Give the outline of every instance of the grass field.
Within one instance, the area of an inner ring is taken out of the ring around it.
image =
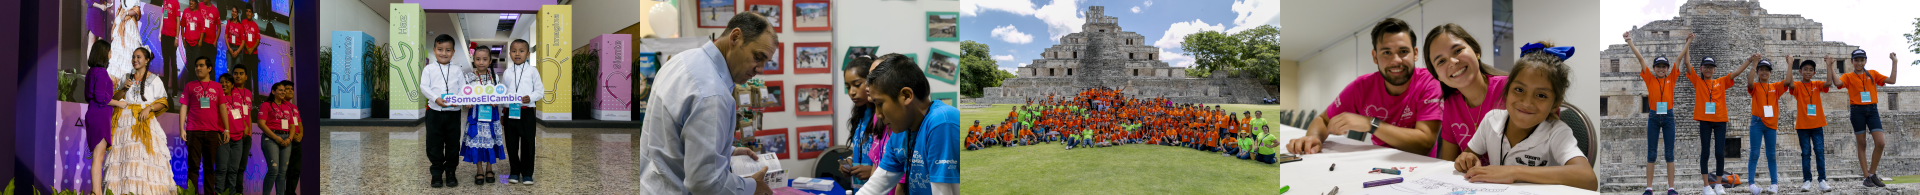
[[[1207,153],[1181,147],[1136,144],[1117,147],[1064,149],[1063,145],[1055,143],[1029,146],[997,147],[974,151],[963,151],[961,157],[966,163],[962,164],[962,191],[972,194],[1275,194],[1280,189],[1278,166],[1255,161],[1224,157],[1217,153]],[[962,124],[970,126],[975,119],[984,124],[998,124],[1014,106],[1003,104],[981,109],[962,109]],[[1233,112],[1260,110],[1271,112],[1278,110],[1278,106],[1229,104],[1222,107]],[[1277,114],[1267,113],[1268,121],[1278,121]]]

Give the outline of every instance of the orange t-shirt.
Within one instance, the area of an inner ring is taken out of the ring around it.
[[[1869,70],[1863,73],[1862,72],[1846,73],[1841,75],[1839,88],[1847,89],[1847,95],[1849,104],[1854,105],[1871,105],[1877,103],[1877,86],[1884,86],[1887,77],[1874,70]]]
[[[1657,107],[1659,102],[1667,102],[1670,109],[1674,98],[1675,85],[1677,82],[1677,75],[1670,74],[1664,78],[1656,78],[1649,68],[1643,67],[1640,74],[1647,89],[1647,94],[1649,99],[1647,105],[1649,109],[1655,109],[1654,113],[1659,113],[1659,107]]]
[[[1695,102],[1693,116],[1693,120],[1712,122],[1727,122],[1728,120],[1726,105],[1726,91],[1735,85],[1731,76],[1722,76],[1718,78],[1707,80],[1700,78],[1692,69],[1688,69],[1688,73],[1687,77],[1692,83],[1696,93],[1694,97]]]
[[[1747,91],[1752,98],[1751,107],[1752,108],[1751,115],[1760,117],[1766,127],[1772,129],[1778,129],[1777,120],[1779,113],[1779,108],[1780,97],[1788,91],[1785,81],[1770,83],[1753,83],[1748,86]]]
[[[1826,117],[1824,114],[1825,109],[1820,99],[1820,94],[1829,91],[1829,88],[1824,81],[1813,81],[1811,82],[1794,82],[1791,86],[1791,92],[1795,97],[1797,105],[1801,110],[1796,116],[1796,124],[1795,129],[1810,129],[1823,127],[1827,125]]]

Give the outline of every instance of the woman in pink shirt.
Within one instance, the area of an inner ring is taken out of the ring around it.
[[[1505,72],[1481,62],[1478,42],[1461,26],[1449,23],[1432,29],[1425,38],[1425,55],[1430,74],[1441,83],[1442,94],[1441,105],[1442,120],[1439,135],[1440,140],[1428,156],[1446,160],[1454,160],[1471,139],[1483,116],[1491,110],[1502,109],[1504,104],[1503,91],[1493,89],[1504,89],[1507,77]]]
[[[255,122],[265,126],[269,130],[264,136],[273,142],[260,144],[269,169],[262,185],[262,191],[268,192],[277,189],[286,194],[291,194],[290,185],[284,182],[289,158],[293,144],[301,139],[301,124],[297,107],[292,101],[293,97],[293,82],[283,80],[273,85],[269,102],[262,103],[260,114],[261,118]]]
[[[220,80],[225,90],[224,102],[221,109],[226,111],[228,123],[227,136],[229,141],[220,147],[219,179],[215,179],[217,188],[225,192],[238,192],[242,190],[242,176],[253,140],[247,139],[252,133],[252,128],[259,124],[252,123],[253,103],[252,99],[255,94],[247,88],[249,79],[243,66],[230,66],[230,70]]]

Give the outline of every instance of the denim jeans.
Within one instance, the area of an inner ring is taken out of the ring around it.
[[[1780,181],[1777,175],[1777,171],[1775,158],[1776,138],[1777,131],[1771,128],[1766,127],[1761,117],[1757,116],[1753,116],[1749,128],[1749,140],[1750,144],[1748,162],[1748,183],[1757,185],[1756,179],[1758,176],[1755,172],[1763,150],[1766,160],[1770,178],[1773,183],[1777,183]]]
[[[1724,159],[1726,147],[1726,122],[1718,122],[1698,121],[1700,126],[1698,130],[1700,134],[1701,140],[1702,151],[1698,160],[1701,174],[1709,174],[1718,171],[1724,171]],[[1713,170],[1708,170],[1708,161],[1710,157],[1716,164]]]
[[[1661,140],[1664,140],[1664,150],[1666,155],[1665,162],[1672,163],[1674,160],[1674,143],[1675,137],[1674,120],[1672,114],[1650,114],[1648,118],[1647,143],[1647,163],[1655,163],[1657,158],[1660,154]]]
[[[1814,179],[1813,172],[1804,171],[1817,168],[1815,167],[1810,167],[1809,163],[1810,159],[1817,159],[1818,180],[1825,180],[1827,176],[1825,168],[1825,153],[1824,134],[1822,134],[1823,128],[1815,128],[1811,129],[1800,129],[1796,130],[1799,139],[1800,145],[1802,165],[1803,179],[1809,180]]]
[[[241,169],[247,162],[244,157],[250,148],[248,146],[249,142],[244,142],[241,140],[232,140],[227,143],[220,145],[219,155],[218,172],[214,174],[215,188],[218,192],[231,192],[238,193],[242,191],[238,186],[243,181]]]
[[[278,187],[285,188],[285,172],[289,156],[292,155],[290,150],[292,146],[282,146],[268,138],[261,146],[263,151],[264,159],[268,165],[268,171],[261,186],[262,192],[272,192]],[[287,132],[268,132],[283,138],[288,138],[292,135]]]
[[[1880,114],[1876,105],[1869,104],[1871,105],[1850,105],[1850,119],[1853,129],[1853,134],[1864,134],[1873,131],[1883,131]]]

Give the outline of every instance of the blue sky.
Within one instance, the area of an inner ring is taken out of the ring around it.
[[[1118,17],[1123,30],[1141,34],[1149,44],[1160,47],[1162,59],[1174,66],[1190,66],[1193,59],[1181,54],[1179,39],[1185,35],[1205,31],[1237,32],[1266,24],[1279,27],[1279,0],[1102,0],[1096,1],[1074,0],[961,0],[961,38],[989,45],[1000,69],[1011,71],[1041,57],[1039,52],[1058,43],[1057,38],[1080,30],[1079,26],[1084,23],[1084,12],[1088,6],[1105,6],[1105,15]]]

